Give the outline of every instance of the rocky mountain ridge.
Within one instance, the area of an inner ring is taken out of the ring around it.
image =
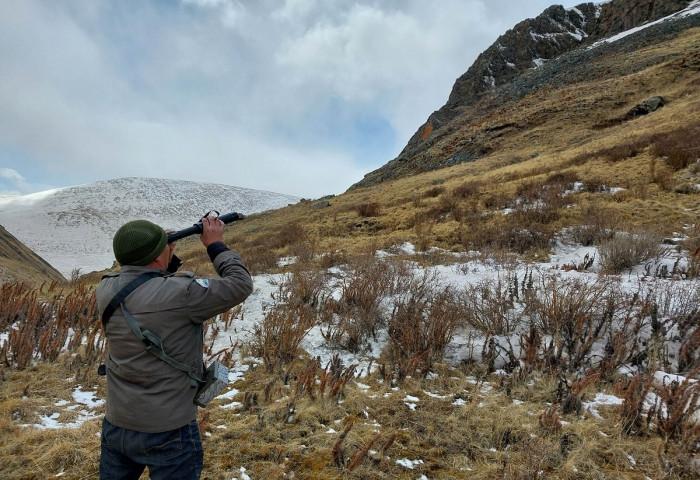
[[[591,75],[587,63],[596,57],[609,54],[616,48],[625,48],[642,38],[638,35],[607,47],[600,44],[604,39],[662,19],[698,3],[690,0],[613,0],[605,4],[583,3],[568,10],[559,5],[551,6],[536,18],[522,21],[497,39],[456,82],[445,105],[430,115],[426,122],[416,131],[398,157],[367,175],[351,188],[370,186],[379,182],[481,158],[491,150],[494,139],[500,136],[510,125],[505,124],[486,128],[470,138],[458,139],[462,148],[449,151],[432,152],[430,148],[440,140],[455,134],[455,123],[465,123],[472,119],[487,116],[494,106],[522,97],[535,89],[568,82],[583,81]],[[687,28],[698,25],[700,17],[697,13],[690,16],[681,16],[654,29],[654,34],[661,36],[675,24],[675,28]],[[534,85],[527,86],[535,78],[539,82]],[[546,68],[552,62],[554,68]]]

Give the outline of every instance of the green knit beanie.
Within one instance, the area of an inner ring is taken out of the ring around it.
[[[116,260],[122,265],[132,265],[141,266],[146,265],[156,259],[163,251],[167,243],[167,236],[162,228],[152,222],[145,220],[135,220],[127,223],[118,229],[113,239],[113,248]]]

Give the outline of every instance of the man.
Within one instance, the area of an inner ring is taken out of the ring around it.
[[[97,287],[96,293],[99,311],[103,313],[113,299],[124,287],[146,272],[153,276],[136,288],[114,309],[105,326],[108,348],[106,363],[107,389],[106,413],[103,423],[101,442],[100,480],[138,479],[147,465],[151,479],[199,479],[203,465],[203,453],[197,420],[197,407],[193,402],[197,390],[196,383],[183,371],[175,368],[147,350],[125,317],[124,309],[142,331],[149,330],[161,339],[163,351],[173,359],[189,366],[198,372],[203,372],[202,343],[202,322],[245,301],[253,289],[252,279],[238,254],[228,249],[222,240],[225,224],[217,218],[205,217],[202,221],[203,231],[200,237],[219,277],[203,279],[188,272],[172,273],[172,264],[179,260],[173,255],[174,244],[168,244],[165,230],[146,220],[129,221],[117,231],[113,240],[115,258],[122,265],[121,272],[106,275]]]

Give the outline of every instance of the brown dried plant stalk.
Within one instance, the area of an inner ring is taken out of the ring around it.
[[[347,470],[351,471],[361,464],[374,444],[381,438],[381,433],[378,433],[364,445],[355,452],[350,459],[348,463]]]
[[[331,454],[335,464],[340,468],[344,468],[345,464],[344,451],[342,445],[347,435],[354,425],[353,422],[349,422],[334,444],[331,450]]]

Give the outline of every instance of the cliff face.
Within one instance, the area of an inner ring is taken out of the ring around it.
[[[551,6],[536,18],[524,20],[498,38],[495,43],[482,53],[465,73],[457,79],[445,105],[433,113],[415,133],[398,157],[379,169],[370,173],[353,187],[361,187],[423,171],[475,160],[488,153],[490,141],[505,127],[479,132],[472,138],[459,140],[463,148],[448,155],[436,155],[429,152],[430,147],[439,139],[454,132],[455,128],[449,126],[459,117],[485,115],[494,98],[502,95],[507,87],[551,61],[562,58],[566,54],[600,40],[662,18],[686,8],[691,0],[613,0],[605,4],[583,3],[569,10],[559,5]],[[545,86],[549,79],[540,76],[540,86]],[[568,68],[576,69],[578,65],[569,63]],[[518,95],[510,89],[508,96]]]
[[[655,21],[678,11],[688,6],[691,1],[683,0],[615,0],[602,6],[600,16],[592,35],[596,40],[625,31],[651,21]]]
[[[552,6],[536,18],[523,21],[500,37],[497,41],[479,56],[471,68],[456,81],[447,103],[441,110],[456,114],[455,108],[473,102],[483,95],[510,81],[530,69],[535,68],[548,59],[554,58],[580,45],[581,41],[590,36],[596,25],[596,18],[600,11],[590,3],[567,11],[561,6]]]

